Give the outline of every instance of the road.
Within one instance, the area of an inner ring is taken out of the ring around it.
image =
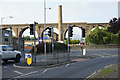
[[[87,50],[87,54],[85,56],[87,57],[88,56],[93,58],[89,59],[74,59],[78,62],[63,65],[55,67],[49,68],[38,68],[40,67],[34,68],[18,68],[13,66],[14,64],[15,63],[11,61],[7,63],[4,63],[2,67],[2,73],[3,71],[2,76],[4,78],[86,78],[90,75],[96,71],[105,67],[106,66],[111,65],[109,64],[114,64],[118,63],[118,49],[103,49],[105,50],[101,49],[102,50],[97,49],[95,50]],[[71,51],[71,52],[70,56],[72,57],[77,56],[81,56],[81,50],[76,50],[78,51]]]

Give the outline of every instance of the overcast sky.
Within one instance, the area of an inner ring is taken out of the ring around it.
[[[46,0],[46,4],[47,8],[51,8],[51,10],[47,9],[47,23],[57,23],[58,21],[58,5],[62,5],[63,12],[62,10],[63,18],[63,23],[70,22],[89,22],[87,23],[103,22],[101,23],[107,22],[114,17],[118,17],[118,1],[120,0],[99,0],[101,1],[93,0]],[[44,23],[44,16],[43,18],[44,13],[44,11],[43,13],[44,8],[43,4],[44,0],[1,0],[0,5],[0,17],[6,17],[11,16],[15,17],[13,19],[9,19],[7,18],[3,20],[3,24],[24,24],[28,23],[29,24],[34,22],[35,21],[39,23]]]

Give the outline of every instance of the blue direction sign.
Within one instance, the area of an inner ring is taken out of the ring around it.
[[[44,37],[44,39],[48,39],[48,37]]]
[[[39,44],[42,43],[43,43],[43,38],[41,37],[39,37]]]

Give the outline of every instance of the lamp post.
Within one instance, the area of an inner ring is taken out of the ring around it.
[[[46,8],[46,0],[44,0],[44,31],[46,28],[46,9],[52,9],[50,8]],[[44,42],[44,50],[45,56],[45,60],[47,63],[47,59],[46,50],[46,40],[43,38]],[[44,32],[44,36],[43,37],[46,37],[46,32]]]
[[[11,16],[7,17],[2,17],[1,20],[1,46],[2,44],[2,25],[3,19],[8,18],[14,18]]]

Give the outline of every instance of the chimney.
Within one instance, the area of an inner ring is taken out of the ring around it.
[[[59,39],[58,37],[59,41],[63,41],[63,31],[62,18],[62,5],[59,5],[59,21],[58,25],[59,35]]]

